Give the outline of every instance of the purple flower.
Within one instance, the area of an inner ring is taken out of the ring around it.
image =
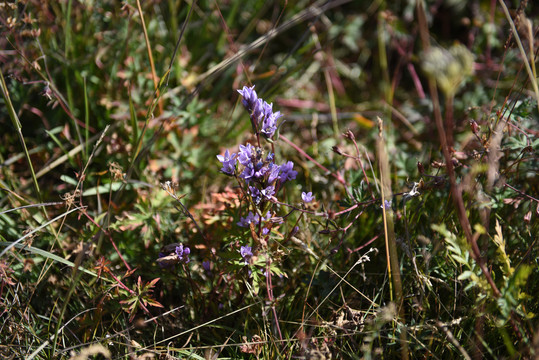
[[[252,163],[252,153],[253,147],[249,142],[246,146],[242,145],[239,146],[240,149],[239,152],[238,160],[242,165],[247,166]]]
[[[206,272],[210,272],[210,266],[211,264],[209,260],[205,260],[207,261],[203,261],[202,265],[204,269]]]
[[[258,215],[255,216],[252,212],[249,212],[247,216],[245,217],[240,218],[240,220],[237,224],[238,226],[243,227],[250,227],[248,226],[252,223],[257,224],[259,220],[257,219]]]
[[[273,105],[272,103],[270,104],[264,101],[263,108],[263,113],[264,117],[268,117],[273,114],[273,108],[272,110]]]
[[[243,227],[249,227],[250,224],[253,223],[256,225],[258,225],[260,221],[260,217],[258,214],[254,214],[250,211],[246,217],[245,217],[240,218],[240,220],[237,224],[238,226]],[[262,221],[268,221],[271,217],[271,213],[268,211],[265,217],[262,218]]]
[[[254,186],[249,186],[249,192],[251,195],[256,205],[258,205],[263,199],[270,200],[272,200],[271,199],[275,193],[275,187],[273,186],[269,186],[262,190],[260,190]]]
[[[181,262],[188,263],[190,260],[188,256],[190,254],[190,250],[189,247],[185,246],[184,248],[183,244],[179,244],[175,249],[175,252]]]
[[[265,167],[263,162],[260,162],[256,164],[255,170],[254,177],[259,178],[263,177],[264,175],[269,169],[266,165]]]
[[[253,105],[253,109],[251,115],[251,120],[253,121],[254,125],[258,127],[258,125],[260,121],[260,119],[264,117],[264,112],[265,108],[264,107],[265,101],[264,101],[260,98],[255,101]]]
[[[268,200],[270,200],[273,196],[275,193],[275,187],[273,186],[269,186],[264,189],[260,191],[260,195],[261,195],[267,199]]]
[[[255,104],[258,98],[255,90],[254,89],[254,85],[251,87],[244,86],[242,90],[237,90],[243,98],[242,101],[242,105],[250,112],[252,112],[255,106]]]
[[[248,182],[255,176],[255,172],[254,168],[252,164],[248,164],[248,166],[246,166],[240,176],[242,178]]]
[[[240,251],[240,253],[246,265],[249,264],[250,261],[253,255],[252,250],[253,249],[249,246],[241,246]]]
[[[281,171],[279,178],[283,183],[286,181],[290,180],[294,180],[296,178],[297,172],[293,170],[294,163],[291,161],[289,161],[285,164],[281,165],[280,169]]]
[[[254,131],[260,133],[265,137],[269,139],[274,135],[277,129],[277,120],[283,115],[278,111],[273,113],[273,103],[269,104],[261,98],[259,98],[254,90],[254,86],[250,87],[243,86],[243,89],[237,91],[243,96],[242,102],[243,106],[248,110]]]
[[[271,219],[271,213],[268,211],[266,214],[266,216],[262,218],[263,221],[267,221]]]
[[[392,201],[390,200],[385,200],[384,203],[384,205],[381,205],[380,208],[384,208],[384,206],[386,210],[391,210]]]
[[[262,125],[261,133],[267,138],[271,138],[274,134],[277,129],[277,119],[281,117],[282,116],[279,111],[275,113],[272,113],[268,116],[264,118]]]
[[[307,192],[309,193],[302,192],[301,196],[303,201],[306,203],[308,203],[314,200],[314,195],[313,197],[312,192]]]
[[[280,171],[280,166],[278,165],[272,164],[270,168],[270,173],[268,179],[268,184],[270,184],[274,183],[274,181],[278,179]]]
[[[249,193],[250,193],[252,198],[256,205],[258,205],[262,199],[261,196],[260,191],[254,186],[249,186]]]
[[[233,175],[235,171],[236,163],[236,158],[237,154],[233,153],[230,155],[228,149],[227,151],[226,149],[224,157],[223,155],[217,155],[218,160],[222,163],[223,167],[221,169],[222,172],[229,175]]]

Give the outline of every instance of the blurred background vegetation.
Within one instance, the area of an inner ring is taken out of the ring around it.
[[[423,1],[183,1],[179,0],[129,1],[0,1],[0,60],[3,96],[0,100],[0,272],[0,352],[4,358],[67,358],[98,343],[112,352],[111,358],[135,358],[149,352],[157,358],[328,358],[343,359],[384,357],[437,358],[532,358],[539,355],[537,233],[539,207],[536,56],[539,7],[532,1],[443,0]],[[236,89],[253,84],[258,94],[285,115],[280,134],[291,142],[277,141],[274,148],[278,159],[294,161],[299,177],[280,195],[285,203],[299,204],[301,191],[313,191],[317,216],[293,212],[279,230],[284,235],[297,225],[300,230],[293,240],[278,238],[273,246],[275,302],[271,304],[246,269],[240,264],[239,247],[250,241],[250,234],[235,225],[243,214],[236,185],[219,171],[218,154],[251,140],[248,114],[242,109]],[[393,196],[389,213],[393,221],[404,294],[396,308],[388,275],[379,183],[378,118],[382,119]],[[435,120],[437,107],[453,132],[451,155],[471,229],[483,259],[476,260],[451,197],[451,186]],[[191,263],[168,269],[155,263],[164,244],[182,242],[191,248]],[[185,209],[160,187],[171,180]],[[267,309],[276,306],[283,340],[277,335],[273,317]],[[425,44],[440,50],[439,57],[428,57]],[[485,264],[495,285],[489,283],[479,265]],[[453,81],[454,91],[444,91],[442,81]],[[439,94],[434,97],[431,84],[438,84]],[[464,58],[450,51],[464,48]],[[467,58],[470,72],[458,61]],[[345,179],[346,186],[336,180],[337,173]]]

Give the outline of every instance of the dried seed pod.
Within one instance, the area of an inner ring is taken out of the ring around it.
[[[339,155],[343,155],[343,153],[339,147],[335,146],[333,146],[332,149],[332,151]]]
[[[478,134],[480,130],[480,128],[476,121],[475,120],[471,120],[470,122],[470,126],[472,131],[474,134]]]
[[[418,161],[417,163],[417,167],[420,174],[424,174],[425,170],[423,165],[422,163]]]

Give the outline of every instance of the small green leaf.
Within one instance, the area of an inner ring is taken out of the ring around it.
[[[460,275],[459,275],[457,279],[461,281],[466,280],[475,275],[472,271],[468,270],[466,271],[465,271]]]

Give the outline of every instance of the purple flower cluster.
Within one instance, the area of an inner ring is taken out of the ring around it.
[[[189,256],[190,252],[190,248],[179,243],[174,243],[163,246],[159,253],[157,261],[161,268],[170,268],[178,263],[182,263],[186,264],[190,262]]]
[[[265,203],[272,200],[276,194],[285,182],[296,178],[297,173],[293,168],[294,164],[291,160],[284,164],[280,165],[275,164],[273,152],[265,155],[263,149],[247,143],[246,145],[239,145],[239,153],[230,153],[227,149],[224,155],[216,155],[222,166],[221,171],[227,175],[238,176],[245,181],[249,193],[255,205],[261,207]],[[260,128],[260,132],[268,137],[272,137],[276,129],[276,119],[280,117],[280,112],[272,113],[272,105],[258,98],[253,86],[252,88],[245,87],[238,92],[243,96],[242,102],[244,106],[251,114],[251,119],[256,129]]]
[[[229,175],[237,175],[246,182],[250,194],[255,204],[258,205],[262,202],[271,200],[286,181],[293,180],[297,177],[297,171],[293,170],[294,163],[291,161],[281,165],[274,164],[274,154],[272,153],[266,156],[261,148],[255,147],[250,144],[240,146],[239,154],[233,153],[231,155],[227,149],[224,155],[216,156],[223,166],[220,171]]]
[[[258,97],[256,91],[254,90],[254,86],[250,87],[244,86],[243,89],[237,91],[243,96],[242,104],[250,114],[251,121],[254,131],[257,135],[262,134],[267,139],[271,139],[280,125],[277,125],[277,120],[283,115],[278,111],[273,113],[273,104],[269,104]]]
[[[273,224],[282,222],[282,218],[273,218],[267,206],[270,202],[276,201],[275,197],[285,182],[296,179],[297,173],[293,168],[294,164],[291,160],[278,166],[275,162],[275,153],[265,151],[260,145],[260,134],[271,143],[281,123],[277,125],[277,120],[283,115],[278,111],[273,113],[273,104],[269,104],[257,96],[253,87],[244,87],[239,92],[242,96],[242,104],[249,113],[252,126],[258,141],[258,147],[251,144],[240,145],[238,153],[230,153],[227,149],[224,155],[216,156],[222,165],[221,172],[235,177],[243,183],[242,187],[250,198],[252,206],[257,211],[249,211],[247,216],[241,218],[237,225],[248,228],[251,224],[258,225],[262,236],[270,233]],[[245,264],[249,264],[253,255],[251,246],[241,246],[240,252]],[[312,202],[312,192],[310,198]]]
[[[180,245],[176,246],[175,251],[176,255],[177,255],[180,262],[189,263],[190,260],[188,256],[190,253],[190,248],[186,246],[184,248],[183,244],[178,244]]]
[[[269,211],[267,212],[266,216],[265,216],[261,218],[261,216],[257,214],[253,214],[253,212],[249,211],[248,215],[245,217],[241,217],[240,221],[237,224],[238,226],[243,227],[249,227],[251,223],[255,225],[258,225],[261,220],[263,225],[268,221],[271,219],[271,215]],[[263,235],[266,235],[269,231],[269,229],[264,226],[262,230]]]

